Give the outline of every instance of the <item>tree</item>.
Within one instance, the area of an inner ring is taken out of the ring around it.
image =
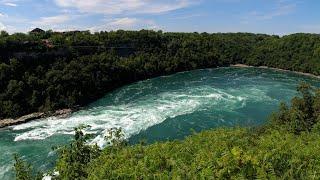
[[[120,86],[140,80],[173,73],[201,68],[213,68],[219,66],[226,66],[237,63],[244,63],[250,65],[267,66],[312,73],[319,76],[320,71],[319,52],[320,36],[312,34],[295,34],[282,37],[259,34],[241,33],[219,33],[215,34],[201,33],[165,33],[146,30],[136,31],[123,31],[103,32],[91,34],[87,31],[57,32],[37,30],[41,33],[17,33],[10,35],[4,32],[0,33],[0,101],[14,102],[12,106],[4,107],[4,103],[0,103],[0,109],[8,109],[17,113],[12,113],[0,111],[0,117],[9,118],[40,110],[50,111],[77,106],[83,106],[103,96],[108,92]],[[19,90],[23,90],[23,97],[16,98],[15,93],[11,93],[13,82],[18,82]],[[49,48],[42,42],[44,41],[52,42],[53,47]],[[14,107],[29,107],[17,112]]]
[[[92,136],[88,134],[84,134],[83,129],[88,126],[82,126],[75,128],[75,134],[74,139],[69,146],[57,147],[59,158],[57,162],[55,171],[59,172],[58,179],[86,179],[87,175],[87,165],[100,154],[100,150],[97,145],[87,145],[87,142]]]
[[[7,37],[9,36],[9,33],[5,31],[2,30],[0,33],[0,38]]]
[[[19,180],[41,180],[43,176],[42,175],[41,173],[34,173],[32,168],[30,164],[26,162],[20,157],[16,154],[15,153],[14,158],[15,161],[14,166],[16,175],[16,179]]]
[[[291,107],[287,107],[285,103],[281,103],[279,110],[271,118],[272,124],[277,125],[283,126],[284,125],[297,135],[304,131],[310,131],[313,129],[314,125],[320,122],[319,114],[320,110],[320,89],[314,90],[309,84],[303,83],[298,86],[297,90],[301,95],[293,98],[291,102]]]

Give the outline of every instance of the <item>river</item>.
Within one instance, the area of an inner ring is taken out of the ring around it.
[[[297,95],[296,88],[299,82],[305,81],[320,88],[320,80],[309,77],[287,72],[281,72],[268,69],[232,67],[228,68],[206,69],[179,73],[138,82],[119,88],[81,110],[72,114],[69,118],[61,119],[54,117],[36,120],[25,124],[14,126],[0,130],[0,179],[10,179],[14,177],[12,169],[13,163],[12,157],[14,153],[18,153],[25,159],[33,164],[36,169],[45,171],[54,166],[56,156],[51,147],[68,143],[72,139],[73,129],[83,123],[91,126],[86,132],[96,134],[92,142],[104,146],[104,135],[108,129],[115,127],[121,127],[132,145],[142,140],[149,142],[177,139],[181,139],[193,132],[218,127],[247,126],[257,126],[265,123],[269,114],[276,109],[281,101],[289,102],[292,97]]]

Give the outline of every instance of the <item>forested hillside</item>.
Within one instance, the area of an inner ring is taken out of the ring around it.
[[[200,68],[209,68],[239,63],[258,66],[264,65],[286,69],[311,73],[320,75],[320,35],[312,34],[296,34],[282,37],[259,34],[239,33],[216,34],[200,33],[168,33],[142,30],[140,31],[127,31],[103,32],[91,34],[87,31],[82,32],[78,31],[62,33],[49,31],[45,32],[35,32],[27,34],[18,33],[11,35],[5,32],[1,32],[0,37],[0,118],[15,117],[37,111],[49,111],[58,109],[85,105],[102,96],[107,92],[128,83],[161,75]]]

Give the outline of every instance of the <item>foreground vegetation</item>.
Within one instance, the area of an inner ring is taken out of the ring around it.
[[[90,135],[84,135],[80,127],[76,129],[75,140],[68,146],[63,147],[58,150],[59,157],[55,170],[60,173],[52,178],[57,179],[319,179],[320,173],[320,89],[312,89],[308,84],[302,84],[297,88],[301,96],[293,98],[290,106],[281,103],[279,110],[272,115],[269,123],[265,126],[257,128],[225,128],[210,130],[195,134],[181,141],[164,142],[147,145],[140,144],[132,146],[127,145],[120,130],[113,128],[105,138],[113,145],[101,150],[97,146],[85,145]],[[19,179],[37,178],[31,175],[33,171],[22,160],[16,163],[17,175],[25,174],[17,177]]]
[[[40,111],[51,111],[59,109],[85,105],[102,96],[109,91],[128,83],[161,75],[200,68],[209,68],[239,63],[257,66],[267,66],[316,74],[320,75],[320,35],[312,34],[295,34],[282,37],[259,34],[241,33],[212,34],[204,33],[167,33],[144,30],[140,31],[124,31],[92,33],[86,32],[76,32],[59,33],[50,31],[44,32],[39,31],[27,34],[18,33],[11,35],[3,31],[0,34],[0,119],[17,117],[28,113]]]

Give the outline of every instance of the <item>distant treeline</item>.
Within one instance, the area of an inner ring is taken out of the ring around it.
[[[0,34],[0,119],[18,116],[37,111],[50,111],[58,109],[85,105],[102,96],[109,91],[127,83],[167,74],[201,68],[210,68],[239,63],[257,66],[268,66],[320,75],[320,35],[314,34],[295,34],[282,37],[261,34],[239,33],[219,33],[215,34],[201,33],[167,33],[143,30],[139,31],[121,31],[93,33],[87,31],[78,31],[62,33],[49,31],[43,32],[35,32],[27,34],[19,33],[11,35],[3,31]]]

